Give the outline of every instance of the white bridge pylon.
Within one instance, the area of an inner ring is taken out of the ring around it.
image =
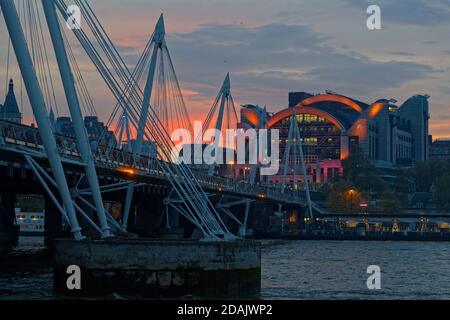
[[[91,190],[91,194],[94,201],[95,209],[102,231],[102,237],[106,238],[111,236],[110,229],[107,220],[104,207],[93,156],[88,137],[84,123],[79,101],[74,82],[74,78],[69,61],[61,32],[56,13],[56,8],[53,1],[43,0],[42,2],[55,53],[69,108],[72,119],[74,129],[77,142],[82,159],[85,164],[85,170],[87,179]]]
[[[159,75],[164,74],[163,60],[167,63],[174,73],[173,67],[164,37],[165,33],[163,16],[159,19],[151,39],[154,51],[148,50],[150,61],[145,87],[143,91],[135,74],[131,72],[99,21],[87,0],[72,0],[80,7],[84,23],[81,29],[74,28],[72,32],[94,65],[137,135],[133,153],[136,172],[146,166],[141,162],[150,160],[140,155],[142,148],[137,147],[145,141],[154,143],[157,154],[154,164],[172,186],[174,205],[177,211],[196,226],[202,233],[204,239],[219,241],[236,239],[222,220],[217,209],[211,202],[203,187],[214,182],[216,177],[198,178],[190,167],[183,164],[177,165],[170,162],[172,151],[175,147],[166,124],[166,118],[162,119],[158,110],[164,112],[165,101],[164,86],[167,82]],[[126,217],[120,225],[104,208],[101,193],[119,188],[131,190],[128,202],[137,184],[130,185],[126,180],[120,185],[99,185],[95,167],[100,164],[102,155],[94,157],[86,133],[80,109],[81,94],[74,82],[73,72],[78,70],[73,66],[73,55],[67,56],[66,50],[71,50],[69,42],[64,40],[64,33],[59,24],[65,24],[68,18],[68,7],[65,0],[42,0],[44,10],[68,105],[76,131],[76,147],[89,185],[88,189],[78,190],[78,184],[73,190],[69,189],[62,162],[70,161],[69,157],[58,149],[58,141],[52,131],[42,85],[37,75],[39,61],[33,60],[28,47],[26,34],[22,28],[14,2],[10,0],[0,0],[0,5],[23,78],[45,151],[45,156],[48,160],[52,171],[52,176],[33,158],[38,155],[36,151],[26,147],[20,148],[30,167],[71,228],[74,238],[78,240],[83,238],[78,221],[80,217],[84,219],[104,238],[123,232],[126,224]],[[222,113],[232,102],[228,75],[219,97]],[[176,96],[178,105],[184,104],[175,74],[172,83],[172,93]],[[80,207],[87,208],[98,216],[95,220]],[[154,102],[155,92],[160,102],[157,109]],[[82,196],[88,196],[93,199],[89,201]],[[223,113],[222,120],[216,122],[216,128],[223,120]],[[57,12],[63,18],[59,22]],[[78,205],[75,200],[79,201],[83,206]],[[84,30],[90,30],[89,36]],[[268,193],[276,191],[266,189]],[[32,38],[33,42],[40,41]]]
[[[309,183],[308,183],[306,167],[304,156],[302,139],[298,122],[295,108],[293,108],[292,115],[290,118],[290,122],[288,136],[287,145],[285,151],[283,169],[283,175],[282,192],[284,192],[286,188],[286,183],[290,157],[292,148],[297,149],[298,153],[300,157],[300,161],[303,178],[304,190],[306,194],[307,206],[308,212],[307,217],[312,219],[313,215],[313,208],[310,194]]]
[[[129,124],[128,115],[124,112],[119,121],[118,128],[119,132],[118,133],[117,145],[116,146],[119,150],[123,148],[126,141],[127,151],[132,152],[131,147],[131,139],[132,141],[131,134]]]
[[[220,90],[203,124],[202,131],[203,133],[207,131],[211,125],[214,125],[215,133],[213,147],[214,156],[216,159],[216,163],[221,163],[222,159],[218,158],[223,155],[219,150],[221,139],[221,135],[224,134],[227,129],[236,129],[238,119],[231,91],[230,73],[227,73]],[[208,166],[208,175],[213,176],[215,172],[216,164],[214,163]],[[195,142],[197,144],[202,144],[202,137],[196,137]],[[229,147],[231,146],[225,145],[223,147]],[[235,128],[231,128],[234,124]],[[235,148],[233,144],[232,148]]]
[[[171,153],[175,146],[164,124],[151,104],[148,105],[152,89],[149,80],[146,84],[146,90],[142,91],[135,78],[111,41],[89,4],[87,0],[75,0],[76,4],[80,7],[83,19],[91,30],[97,44],[94,46],[89,36],[85,33],[84,28],[71,30],[95,66],[108,87],[122,109],[129,117],[130,123],[138,132],[144,123],[143,135],[146,141],[150,141],[157,146],[157,163],[171,184],[174,192],[179,200],[179,211],[199,229],[203,234],[204,239],[217,240],[224,240],[237,239],[234,235],[230,233],[190,168],[185,165],[175,165],[169,162],[171,158]],[[67,6],[63,0],[54,0],[63,19],[67,21]],[[164,33],[162,16],[157,25],[152,41],[162,37]],[[148,106],[148,116],[145,121],[141,115],[145,115]],[[163,39],[163,48],[168,53]],[[149,79],[151,72],[151,68],[149,68]],[[162,41],[154,41],[159,44]],[[172,65],[169,55],[169,63]],[[136,162],[140,161],[137,156]]]
[[[53,179],[33,158],[33,153],[25,154],[26,160],[59,210],[70,226],[75,240],[83,239],[78,222],[76,210],[100,233],[103,238],[111,236],[110,230],[117,232],[124,230],[104,209],[100,189],[104,190],[105,186],[99,187],[94,160],[83,121],[73,76],[56,13],[56,7],[67,21],[67,6],[63,0],[42,0],[43,6],[68,104],[74,125],[77,143],[89,184],[89,193],[95,201],[93,205],[83,198],[79,192],[70,192],[55,138],[48,115],[45,101],[28,48],[27,43],[14,2],[9,0],[1,0],[0,4],[21,71],[45,149],[54,177]],[[162,49],[167,50],[164,38],[164,24],[162,15],[158,22],[153,37],[154,46],[146,85],[143,93],[96,17],[87,1],[83,0],[76,0],[91,30],[97,41],[106,58],[101,56],[86,34],[80,29],[73,29],[74,33],[86,51],[125,113],[130,116],[130,121],[137,132],[133,153],[138,163],[143,140],[155,142],[158,148],[159,158],[158,164],[162,170],[166,172],[175,192],[181,200],[181,213],[202,231],[204,239],[215,240],[226,240],[237,239],[228,230],[193,174],[187,166],[176,166],[166,162],[170,157],[170,152],[174,146],[168,133],[150,104],[153,88],[153,82],[158,54]],[[74,199],[78,199],[86,206],[96,212],[99,226],[76,203]],[[52,191],[52,187],[59,191],[63,204],[59,203]],[[116,69],[106,67],[105,61],[111,63]],[[131,195],[135,185],[128,185]]]
[[[150,105],[150,101],[152,96],[154,80],[159,51],[165,46],[165,30],[163,16],[161,15],[156,25],[152,40],[153,46],[153,50],[150,61],[150,65],[148,73],[148,76],[144,91],[144,95],[138,124],[136,140],[133,145],[132,152],[135,157],[139,157],[141,153],[144,139],[144,133],[146,126]],[[125,229],[127,226],[130,209],[135,186],[135,182],[131,182],[127,188],[122,225]]]
[[[74,207],[59,153],[54,151],[58,150],[55,138],[53,134],[44,99],[27,45],[14,2],[9,0],[1,0],[0,5],[10,37],[29,98],[30,103],[42,138],[50,165],[54,175],[56,184],[63,202],[62,206],[57,202],[55,196],[51,199],[56,202],[55,204],[61,211],[61,213],[71,227],[71,231],[75,239],[80,240],[83,238]],[[44,181],[39,174],[35,169],[36,176],[45,185]]]

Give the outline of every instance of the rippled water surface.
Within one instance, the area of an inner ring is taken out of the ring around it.
[[[295,241],[280,245],[265,247],[262,256],[262,292],[264,298],[287,299],[442,299],[450,299],[450,242],[376,242],[344,241]],[[378,265],[381,269],[381,290],[372,291],[367,289],[366,282],[369,275],[366,273],[368,265]]]
[[[39,237],[34,237],[30,238],[20,238],[19,245],[6,255],[1,253],[0,258],[0,299],[16,299],[20,300],[27,299],[51,299],[54,297],[52,289],[52,271],[49,254],[43,245],[43,238]]]
[[[368,242],[346,241],[293,241],[263,247],[262,258],[262,297],[266,299],[390,299],[394,298],[405,299],[450,299],[450,242]],[[52,272],[47,251],[43,247],[41,238],[23,239],[20,245],[7,255],[0,256],[0,299],[48,299],[61,298],[52,293]],[[382,290],[369,291],[366,286],[367,277],[366,270],[369,265],[379,265],[382,273]]]

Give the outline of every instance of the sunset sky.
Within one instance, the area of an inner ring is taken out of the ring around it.
[[[288,91],[305,91],[316,93],[331,90],[370,103],[380,98],[395,98],[401,103],[413,94],[430,94],[431,132],[435,138],[450,137],[450,2],[446,0],[389,0],[375,1],[382,9],[382,30],[369,31],[366,26],[366,7],[374,1],[354,0],[128,0],[92,0],[91,3],[108,33],[119,48],[124,59],[132,67],[148,39],[160,14],[164,13],[167,34],[166,38],[185,97],[187,108],[193,119],[201,120],[208,111],[227,72],[231,74],[232,92],[237,105],[247,103],[266,105],[269,111],[277,111],[287,106]],[[79,62],[100,116],[105,122],[114,105],[113,98],[86,57],[79,50]],[[6,77],[7,35],[4,20],[0,18],[0,101],[3,101]],[[12,59],[9,76],[19,80],[17,63]],[[28,103],[24,102],[25,119],[32,120],[32,114]],[[64,116],[67,108],[61,104],[59,114]],[[57,97],[63,97],[59,86]]]

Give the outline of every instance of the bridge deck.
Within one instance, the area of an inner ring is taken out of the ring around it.
[[[168,173],[163,171],[162,160],[144,156],[136,157],[130,152],[98,145],[93,151],[97,168],[106,174],[119,177],[125,180],[140,182],[144,183],[157,180],[169,184]],[[306,198],[300,194],[289,191],[282,192],[279,188],[260,184],[252,185],[246,181],[220,176],[210,176],[205,172],[197,169],[191,168],[197,181],[206,192],[221,193],[241,198],[257,199],[292,205],[306,205]],[[45,160],[46,154],[37,128],[4,121],[0,121],[0,161],[5,153],[18,155],[17,161],[24,161],[22,156],[26,154]],[[75,138],[56,134],[56,139],[60,155],[64,163],[83,167]],[[177,164],[165,162],[164,165],[177,166]],[[183,183],[184,177],[174,177]]]

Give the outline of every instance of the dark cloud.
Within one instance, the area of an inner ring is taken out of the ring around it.
[[[168,44],[174,57],[175,67],[180,78],[185,82],[209,84],[206,88],[196,87],[195,90],[206,96],[216,95],[211,89],[211,85],[218,88],[227,71],[231,71],[234,91],[239,94],[239,99],[249,102],[275,104],[286,100],[287,92],[291,90],[321,91],[330,89],[353,95],[367,97],[377,93],[382,94],[384,90],[398,87],[410,81],[426,77],[435,71],[429,66],[417,63],[398,61],[378,62],[359,54],[338,52],[326,44],[326,39],[305,26],[272,24],[254,28],[232,25],[212,25],[204,26],[193,32],[173,35],[169,37]]]

